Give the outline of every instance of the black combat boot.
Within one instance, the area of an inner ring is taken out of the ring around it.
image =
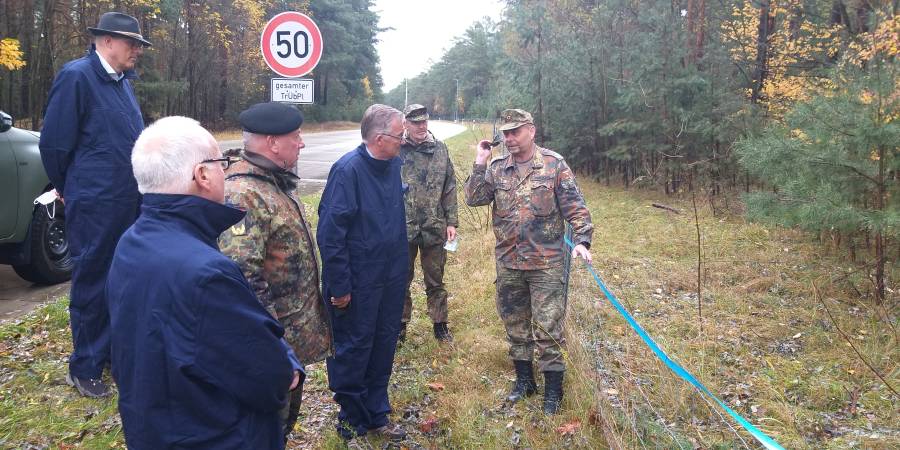
[[[544,389],[543,410],[546,415],[554,415],[558,412],[563,396],[563,381],[564,371],[550,371],[544,372],[545,384]]]
[[[449,330],[447,322],[433,323],[434,335],[437,340],[441,342],[452,342],[452,336]]]
[[[507,398],[508,403],[514,403],[528,396],[535,394],[537,390],[536,382],[534,378],[533,370],[531,361],[517,360],[513,360],[516,373],[516,380]]]

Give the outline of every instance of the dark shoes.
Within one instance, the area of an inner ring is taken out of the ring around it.
[[[348,450],[372,450],[373,446],[369,443],[365,436],[358,436],[346,441]]]
[[[448,343],[453,341],[452,336],[449,330],[447,322],[442,322],[433,324],[434,330],[434,335],[437,340],[443,343]]]
[[[513,360],[516,373],[516,381],[507,397],[508,403],[514,403],[536,393],[537,389],[531,361]],[[563,397],[563,384],[564,371],[554,371],[552,372],[544,372],[545,386],[544,384],[543,412],[547,415],[554,415],[558,413]]]
[[[553,372],[544,372],[545,382],[543,404],[543,410],[546,415],[554,415],[558,413],[563,396],[563,387],[562,387],[564,372],[562,371],[555,371]]]
[[[452,342],[453,338],[449,330],[447,322],[433,323],[434,334],[435,338],[442,343],[447,343]],[[398,338],[398,347],[405,343],[407,332],[407,328],[408,324],[405,322],[401,322],[400,332]]]
[[[408,323],[406,322],[401,322],[400,333],[399,331],[398,342],[398,347],[405,343],[406,338],[407,334],[407,327]]]
[[[402,441],[407,435],[406,431],[398,424],[389,422],[385,425],[377,428],[371,429],[364,436],[353,436],[352,438],[344,437],[348,450],[371,450],[374,448],[368,440],[368,437],[379,437],[393,441]]]
[[[92,398],[102,398],[110,395],[110,389],[101,379],[87,379],[79,378],[67,373],[66,380],[67,384],[76,388],[81,395]]]
[[[516,381],[507,397],[507,401],[511,403],[517,402],[525,397],[530,396],[536,393],[537,389],[531,361],[513,360],[516,373]]]
[[[396,441],[404,439],[407,435],[407,433],[401,425],[390,422],[381,427],[369,430],[369,434],[382,437],[391,440]]]

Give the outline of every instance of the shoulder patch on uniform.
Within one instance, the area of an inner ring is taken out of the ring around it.
[[[504,153],[502,154],[492,158],[489,162],[489,166],[494,164],[495,162],[502,161],[508,158],[511,155],[508,153]]]
[[[241,218],[241,221],[233,225],[230,229],[231,234],[237,236],[242,236],[246,234],[245,220]]]
[[[542,154],[546,156],[550,156],[559,160],[564,160],[564,157],[558,153],[546,148],[541,148],[541,150]]]

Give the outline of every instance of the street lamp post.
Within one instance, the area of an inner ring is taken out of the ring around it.
[[[458,79],[454,79],[456,82],[456,87],[455,106],[455,110],[454,108],[455,116],[455,122],[459,121],[458,117],[459,111],[459,81]]]

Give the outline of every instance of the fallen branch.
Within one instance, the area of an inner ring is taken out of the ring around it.
[[[681,214],[681,212],[677,209],[664,205],[656,203],[652,203],[653,207],[665,210],[672,212],[676,214]]]

